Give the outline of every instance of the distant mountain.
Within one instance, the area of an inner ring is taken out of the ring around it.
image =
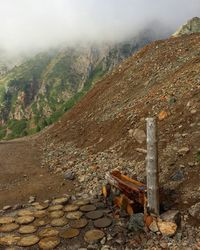
[[[185,24],[178,29],[173,35],[175,37],[176,37],[186,34],[199,33],[200,31],[200,18],[198,17],[194,17]]]
[[[159,32],[151,29],[145,29],[145,30],[127,41],[119,43],[111,44],[106,43],[102,44],[87,44],[68,46],[60,48],[52,49],[46,52],[41,53],[19,65],[8,68],[2,69],[2,73],[0,79],[0,138],[6,138],[8,139],[26,135],[39,131],[46,126],[53,123],[61,117],[63,113],[70,109],[94,84],[126,58],[130,56],[140,48],[154,40],[162,37]]]

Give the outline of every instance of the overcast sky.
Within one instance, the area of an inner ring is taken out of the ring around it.
[[[65,41],[68,42],[80,40],[120,40],[131,34],[135,33],[152,21],[157,20],[163,23],[171,30],[176,30],[178,26],[185,22],[192,17],[200,15],[200,0],[0,0],[0,46],[9,50],[24,50],[38,48],[44,48],[58,44]]]

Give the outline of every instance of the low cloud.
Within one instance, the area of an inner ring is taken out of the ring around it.
[[[173,32],[182,24],[192,17],[197,16],[200,12],[200,0],[106,0],[16,0],[0,0],[0,48],[13,52],[22,51],[44,49],[64,43],[69,43],[93,41],[119,41],[135,34],[144,28],[157,22],[165,26],[165,32]]]

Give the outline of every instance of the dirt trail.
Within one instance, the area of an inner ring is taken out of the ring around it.
[[[72,188],[73,190],[73,183],[71,182],[64,181],[62,177],[54,174],[49,173],[46,168],[41,168],[41,152],[38,145],[37,141],[30,139],[22,139],[5,142],[0,142],[0,209],[6,205],[10,205],[27,203],[30,196],[36,196],[37,200],[42,200],[68,192],[68,194]]]

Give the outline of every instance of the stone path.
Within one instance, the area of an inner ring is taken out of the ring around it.
[[[42,203],[35,202],[26,206],[22,209],[13,211],[0,216],[0,249],[55,249],[80,249],[86,247],[90,244],[94,244],[105,240],[106,233],[108,227],[111,227],[114,222],[112,215],[111,210],[107,209],[104,203],[99,199],[80,199],[72,200],[69,195],[64,197],[58,198],[51,201],[46,201]]]

